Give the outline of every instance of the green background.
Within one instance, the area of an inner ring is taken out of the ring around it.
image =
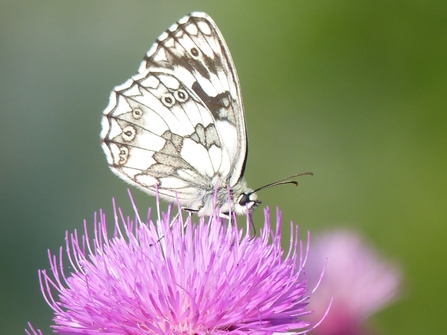
[[[213,17],[226,39],[237,67],[242,87],[250,145],[246,177],[250,187],[257,187],[296,172],[313,171],[314,177],[300,177],[300,187],[283,186],[264,191],[258,196],[273,209],[280,205],[286,224],[290,219],[299,225],[303,238],[309,229],[312,235],[328,227],[345,226],[359,230],[388,257],[400,264],[405,277],[400,300],[374,316],[371,323],[384,334],[444,334],[447,293],[446,246],[447,220],[447,1],[229,1],[212,3],[203,1],[59,1],[4,1],[0,2],[0,185],[1,189],[0,280],[0,333],[22,334],[28,320],[47,333],[52,314],[40,295],[36,269],[48,268],[47,249],[55,253],[64,242],[65,230],[81,229],[85,217],[91,224],[95,210],[102,208],[111,216],[111,197],[130,214],[126,185],[109,171],[99,141],[101,111],[107,106],[110,90],[135,74],[141,59],[158,35],[181,17],[194,10],[205,11]],[[154,199],[132,189],[141,212],[154,204]],[[257,210],[256,221],[262,223],[262,210]]]

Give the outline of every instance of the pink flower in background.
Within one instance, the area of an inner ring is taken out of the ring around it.
[[[331,307],[323,321],[312,333],[316,335],[355,335],[368,334],[364,324],[367,318],[394,300],[400,283],[400,274],[395,265],[386,261],[358,235],[348,230],[334,230],[325,233],[313,239],[306,268],[308,275],[308,281],[310,286],[319,280],[322,268],[326,266],[321,284],[313,295],[309,306],[313,311],[311,320],[319,320],[326,311],[331,298],[334,298]]]
[[[303,267],[307,254],[298,238],[297,227],[292,226],[293,235],[290,239],[290,248],[285,256],[280,243],[280,228],[281,214],[277,215],[275,227],[272,231],[268,210],[265,211],[265,224],[258,237],[253,237],[216,216],[201,220],[198,224],[188,221],[184,224],[181,217],[173,220],[168,213],[162,213],[157,225],[150,221],[141,222],[135,209],[135,222],[124,218],[119,210],[115,212],[114,234],[111,238],[107,234],[105,216],[101,211],[99,221],[95,222],[93,240],[87,234],[87,226],[81,238],[77,233],[67,236],[65,250],[69,261],[62,264],[62,247],[59,256],[50,256],[51,271],[40,270],[41,289],[46,300],[54,312],[54,332],[68,334],[225,334],[261,334],[284,333],[292,329],[306,330],[311,324],[302,318],[309,313],[306,308],[309,298],[303,273]],[[31,326],[27,334],[39,334]]]

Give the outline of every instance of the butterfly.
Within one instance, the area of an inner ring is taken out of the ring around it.
[[[200,216],[208,216],[217,209],[221,217],[228,217],[229,213],[244,214],[251,213],[260,202],[255,193],[261,189],[279,184],[296,182],[288,181],[292,176],[254,190],[248,188],[244,178],[247,156],[247,136],[242,99],[238,77],[230,52],[220,31],[210,16],[201,12],[194,12],[182,18],[159,36],[145,56],[136,74],[111,92],[109,103],[102,116],[101,141],[110,169],[122,179],[151,195],[157,195],[171,202],[179,202],[185,210],[196,213]]]

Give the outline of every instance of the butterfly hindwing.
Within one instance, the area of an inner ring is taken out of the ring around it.
[[[200,192],[219,170],[229,170],[230,159],[225,151],[222,151],[222,141],[207,108],[195,93],[182,84],[172,75],[165,73],[151,72],[145,77],[137,75],[113,91],[108,114],[103,120],[103,144],[109,153],[109,164],[113,171],[128,182],[147,191],[155,192],[157,187],[161,195],[173,200],[177,191],[179,200],[186,202],[190,199],[197,199],[201,197]]]

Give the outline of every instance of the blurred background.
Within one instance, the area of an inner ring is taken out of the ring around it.
[[[213,17],[225,37],[235,61],[242,87],[250,145],[246,176],[249,185],[254,188],[296,172],[313,171],[314,177],[300,177],[300,187],[283,186],[263,191],[258,196],[273,210],[279,205],[286,223],[291,220],[298,224],[303,238],[331,227],[348,227],[359,231],[388,258],[401,264],[404,280],[399,300],[374,316],[371,321],[381,334],[444,334],[447,292],[446,244],[447,214],[447,1],[269,1],[187,2],[88,0],[69,1],[51,0],[31,1],[3,0],[0,4],[0,188],[1,223],[0,246],[0,333],[21,335],[29,320],[48,335],[52,314],[40,293],[36,270],[48,267],[47,248],[55,254],[64,243],[65,230],[82,229],[84,218],[92,224],[94,212],[102,207],[112,219],[111,197],[130,215],[127,185],[109,171],[99,141],[101,112],[107,106],[110,91],[136,73],[140,61],[155,39],[174,22],[191,11],[205,11]],[[141,212],[154,205],[154,199],[132,188],[133,195]],[[257,210],[256,222],[262,223],[263,210]]]

